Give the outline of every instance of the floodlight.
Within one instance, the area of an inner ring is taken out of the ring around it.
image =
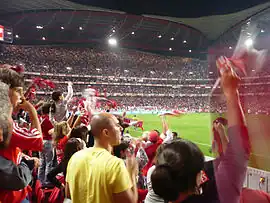
[[[245,41],[245,45],[248,47],[252,46],[253,44],[253,40],[250,38],[249,38]]]
[[[108,41],[109,45],[113,46],[117,46],[117,40],[114,38],[110,38]]]

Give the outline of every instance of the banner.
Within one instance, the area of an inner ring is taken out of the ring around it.
[[[0,41],[4,41],[4,26],[0,25]]]

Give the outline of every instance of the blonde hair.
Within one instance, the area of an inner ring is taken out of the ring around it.
[[[68,123],[66,121],[62,121],[60,122],[55,124],[54,129],[54,145],[57,145],[59,141],[60,140],[65,136],[67,136],[70,130]]]

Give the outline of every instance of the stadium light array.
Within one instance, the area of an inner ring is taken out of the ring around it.
[[[39,29],[43,29],[43,26],[37,25],[36,28]]]
[[[113,46],[117,46],[117,40],[114,38],[110,38],[108,41],[109,45]]]
[[[16,33],[15,38],[19,38],[19,34],[18,36]]]
[[[246,46],[249,47],[253,45],[253,40],[250,38],[246,40],[245,43]]]

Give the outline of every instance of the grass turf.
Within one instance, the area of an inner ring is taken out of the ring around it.
[[[191,114],[186,114],[179,117],[175,117],[167,116],[167,120],[169,127],[172,131],[176,131],[180,137],[191,141],[197,144],[206,156],[211,156],[209,150],[211,146],[211,133],[210,124],[212,120],[217,115],[212,115],[209,113],[195,113]],[[159,116],[155,114],[141,114],[136,116],[140,119],[144,121],[144,127],[145,131],[156,129],[161,132],[162,130],[161,120]],[[129,132],[132,136],[136,137],[140,137],[143,132],[139,129],[135,130],[131,127],[129,128]]]
[[[185,114],[179,117],[173,117],[167,116],[169,127],[173,131],[177,131],[180,137],[191,141],[197,144],[206,156],[213,156],[209,151],[211,146],[212,134],[210,124],[216,117],[220,116],[219,114],[201,113],[192,113],[190,114]],[[252,167],[264,170],[270,171],[270,144],[270,124],[270,115],[252,115],[248,114],[246,117],[252,151],[249,164]],[[156,129],[160,131],[162,130],[161,121],[160,117],[156,114],[141,114],[136,116],[140,119],[144,121],[144,127],[146,131]],[[135,137],[140,137],[142,133],[141,129],[134,130],[131,126],[129,129],[130,134]],[[128,117],[133,118],[132,114]]]

